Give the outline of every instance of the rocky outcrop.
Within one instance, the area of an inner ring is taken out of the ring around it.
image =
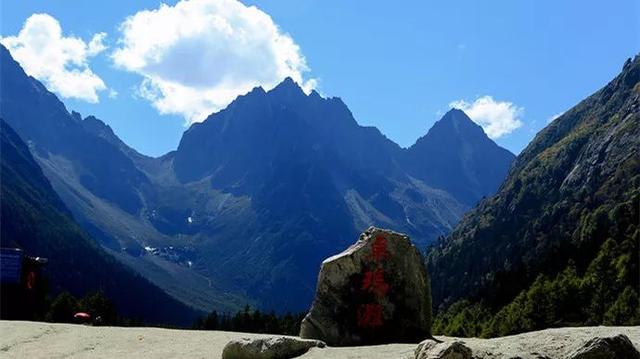
[[[417,342],[430,336],[431,320],[431,308],[430,285],[421,254],[405,235],[390,231],[371,227],[362,234],[357,242],[343,252],[327,259],[322,264],[318,280],[314,302],[310,311],[302,322],[300,336],[304,338],[320,339],[331,345],[338,346],[409,342]]]
[[[597,337],[590,340],[574,352],[567,357],[570,359],[613,359],[617,358],[636,359],[640,359],[640,354],[627,336],[622,334],[611,337],[605,337],[603,338]]]
[[[427,340],[420,343],[416,349],[415,354],[415,359],[472,359],[472,350],[460,341],[455,341],[445,342],[433,340]]]
[[[291,337],[285,337],[250,338],[244,338],[237,340],[233,340],[224,347],[222,355],[222,359],[287,359],[299,356],[307,352],[310,348],[317,347],[322,348],[326,346],[323,342],[315,340],[307,340]]]
[[[582,328],[561,328],[532,332],[511,336],[489,339],[438,337],[421,342],[415,350],[415,359],[487,359],[501,358],[546,359],[640,359],[640,354],[630,338],[634,339],[637,345],[640,332],[640,327],[584,327]]]

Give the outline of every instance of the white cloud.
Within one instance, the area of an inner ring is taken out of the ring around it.
[[[17,36],[0,37],[0,42],[8,48],[14,58],[23,68],[27,74],[41,80],[51,90],[66,98],[74,98],[94,103],[99,101],[97,93],[107,88],[103,80],[94,73],[89,67],[88,60],[107,48],[103,43],[106,33],[96,33],[88,44],[79,38],[71,36],[67,37],[63,36],[61,26],[55,18],[47,14],[33,14],[25,22]]]
[[[90,42],[89,41],[87,52],[88,56],[94,56],[105,50],[107,47],[103,42],[106,37],[106,33],[102,32],[94,35]]]
[[[525,109],[510,102],[503,102],[494,100],[491,96],[483,96],[476,99],[474,102],[470,103],[463,100],[454,101],[448,105],[452,108],[457,108],[462,110],[475,122],[482,127],[489,137],[493,139],[499,138],[512,132],[522,126],[522,122],[519,118],[523,115]]]
[[[118,93],[115,89],[111,88],[110,90],[109,88],[108,96],[110,99],[114,99],[117,98],[118,94]]]
[[[183,115],[189,123],[205,120],[207,115],[224,107],[236,97],[259,85],[269,90],[288,75],[309,91],[316,85],[313,79],[304,81],[302,74],[309,70],[299,47],[288,34],[282,32],[268,14],[253,6],[247,6],[236,0],[183,0],[172,6],[162,4],[158,9],[141,11],[127,18],[119,27],[123,37],[119,40],[120,46],[112,55],[113,62],[119,67],[144,76],[135,94],[149,100],[159,112]]]

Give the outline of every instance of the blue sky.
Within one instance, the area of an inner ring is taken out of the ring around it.
[[[177,1],[168,1],[168,16],[150,20],[161,27],[146,26],[141,15],[128,28],[120,26],[126,18],[146,9],[155,10],[161,5],[156,1],[23,1],[1,2],[1,41],[24,46],[16,36],[34,13],[46,13],[60,24],[62,38],[79,38],[87,47],[63,58],[67,69],[88,70],[87,77],[77,77],[78,83],[69,82],[61,73],[50,74],[38,57],[29,65],[61,96],[68,109],[94,115],[108,123],[125,142],[145,154],[157,156],[176,148],[187,121],[199,121],[205,113],[218,109],[251,84],[264,84],[267,88],[286,73],[325,95],[342,97],[360,124],[377,126],[385,135],[403,146],[410,146],[454,103],[465,108],[503,146],[518,154],[551,117],[563,112],[608,82],[619,72],[625,59],[640,52],[640,3],[634,0],[594,1],[417,1],[381,2],[286,0],[245,1],[237,5],[234,0],[200,0],[214,17],[188,21],[209,27],[208,19],[219,18],[236,33],[245,33],[250,38],[242,47],[232,40],[216,42],[220,28],[178,38],[158,54],[144,46],[156,40],[161,48],[165,29],[171,37],[184,27],[172,10]],[[21,64],[36,52],[23,53]],[[98,46],[88,46],[98,33],[106,33],[95,39]],[[245,9],[254,4],[260,12]],[[78,63],[72,56],[85,56]],[[115,60],[113,54],[125,48]],[[28,46],[41,46],[32,41]],[[192,17],[200,11],[192,9]]]

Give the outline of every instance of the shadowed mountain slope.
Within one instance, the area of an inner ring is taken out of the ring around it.
[[[113,258],[105,253],[72,219],[71,214],[57,195],[33,158],[27,146],[5,122],[0,119],[1,166],[0,171],[1,201],[1,213],[0,236],[3,246],[17,246],[25,251],[28,255],[46,257],[49,261],[46,270],[52,295],[62,291],[68,291],[77,296],[82,296],[91,291],[103,290],[109,298],[113,299],[120,313],[131,318],[142,318],[148,323],[166,323],[185,326],[191,325],[199,313],[172,298],[140,276],[125,268]]]
[[[494,324],[498,326],[494,333],[505,334],[513,330],[532,330],[544,325],[623,323],[611,310],[621,310],[634,300],[637,309],[638,261],[640,233],[640,56],[625,63],[621,74],[604,87],[565,113],[543,129],[517,158],[506,180],[496,195],[482,202],[465,216],[449,237],[431,250],[428,256],[435,305],[447,305],[461,299],[483,304],[494,312],[511,303]],[[549,307],[528,322],[525,314],[520,313],[521,323],[507,324],[507,314],[516,310],[526,310],[525,299],[536,295],[542,296],[533,303],[543,306],[546,300],[550,301]],[[545,291],[555,285],[552,299],[543,299]],[[626,313],[629,320],[635,315],[640,321],[640,314]]]
[[[268,92],[258,88],[232,102],[227,108],[210,116],[205,122],[192,125],[184,134],[177,149],[159,158],[149,158],[128,147],[101,120],[68,113],[63,104],[36,80],[28,77],[5,49],[1,50],[3,91],[0,98],[1,114],[29,144],[42,170],[80,225],[95,237],[109,252],[175,297],[200,309],[233,310],[246,303],[277,310],[305,310],[310,303],[321,260],[347,246],[362,230],[374,225],[408,233],[420,249],[451,230],[466,209],[498,187],[514,156],[494,144],[468,117],[453,110],[439,122],[441,129],[425,137],[410,149],[402,149],[374,128],[359,126],[345,104],[338,98],[323,98],[316,92],[307,95],[289,78]],[[497,154],[492,162],[474,164],[482,150]],[[431,147],[428,142],[443,139],[443,143]],[[451,173],[449,180],[433,173]],[[442,162],[431,157],[449,158]]]

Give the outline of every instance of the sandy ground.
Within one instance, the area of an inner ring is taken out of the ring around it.
[[[220,358],[223,349],[227,342],[233,339],[248,337],[259,337],[264,335],[215,331],[200,331],[151,328],[123,328],[13,321],[0,321],[0,358],[176,358]],[[532,344],[553,347],[570,346],[594,336],[604,336],[624,333],[635,343],[636,347],[640,347],[640,327],[588,327],[554,329],[489,340],[475,339],[460,339],[476,349],[482,349],[490,353],[506,349],[511,352],[517,352]],[[413,358],[416,344],[391,344],[387,345],[340,348],[314,348],[300,358],[397,359]],[[453,338],[437,337],[442,340],[452,340]]]
[[[220,358],[224,347],[230,340],[247,337],[259,337],[264,335],[215,331],[200,331],[151,328],[124,328],[42,323],[38,322],[0,321],[0,358],[7,358],[216,358]],[[300,358],[344,358],[397,359],[412,358],[416,344],[393,344],[391,345],[344,348],[314,348]]]

